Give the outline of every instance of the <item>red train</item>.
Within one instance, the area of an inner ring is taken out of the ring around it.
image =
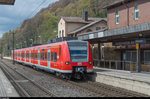
[[[31,66],[35,68],[41,69],[52,72],[56,73],[57,76],[61,76],[64,78],[69,79],[73,77],[74,78],[80,79],[84,77],[88,73],[94,72],[93,71],[93,61],[91,48],[89,43],[86,41],[70,40],[72,41],[67,41],[56,43],[49,44],[37,46],[26,48],[20,49],[16,49],[14,54],[15,60],[16,61],[23,64]],[[11,58],[13,58],[13,50],[11,53]]]

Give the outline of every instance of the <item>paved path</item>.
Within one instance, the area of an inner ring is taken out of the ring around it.
[[[5,75],[1,69],[0,70],[0,97],[19,97],[19,96],[15,89]]]

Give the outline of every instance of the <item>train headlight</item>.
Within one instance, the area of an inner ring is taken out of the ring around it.
[[[90,65],[92,65],[92,62],[89,62]]]
[[[67,62],[64,64],[69,65],[70,65],[70,62]]]

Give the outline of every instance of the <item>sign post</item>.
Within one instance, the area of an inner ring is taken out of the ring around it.
[[[140,44],[136,44],[137,56],[137,72],[141,72],[141,53]]]
[[[144,38],[145,39],[140,39],[135,41],[136,45],[137,55],[137,72],[141,72],[141,46],[139,45],[144,44],[146,43],[146,39]]]

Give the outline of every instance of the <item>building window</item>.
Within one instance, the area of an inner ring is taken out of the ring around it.
[[[137,51],[127,51],[126,54],[126,61],[136,62],[137,57],[136,52]]]
[[[116,24],[119,24],[119,13],[120,12],[116,11]]]
[[[100,30],[102,28],[100,27],[96,27],[96,30]]]
[[[62,30],[62,37],[64,37],[64,30]]]
[[[135,20],[138,20],[139,18],[139,10],[138,6],[135,6],[135,10],[134,8],[135,12]]]
[[[150,64],[150,50],[146,51],[144,51],[144,64]]]
[[[88,29],[87,32],[92,32],[92,30],[90,29]]]

